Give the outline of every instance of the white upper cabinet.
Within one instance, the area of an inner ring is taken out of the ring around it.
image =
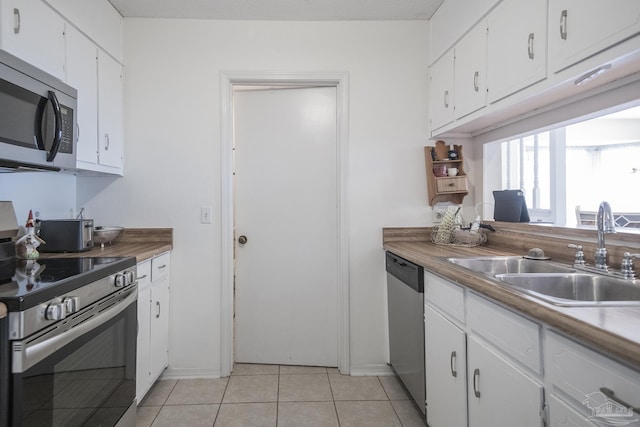
[[[122,76],[123,72],[121,64],[99,49],[98,57],[98,164],[114,169],[108,172],[122,174],[124,149],[123,134],[123,91]]]
[[[430,81],[429,106],[431,129],[433,130],[452,122],[454,119],[454,51],[452,49],[430,67]]]
[[[547,0],[503,0],[488,16],[488,61],[487,68],[488,90],[488,101],[492,103],[540,81],[546,78],[547,38]]]
[[[97,95],[98,81],[97,59],[98,49],[94,43],[72,26],[68,26],[65,36],[66,40],[67,59],[66,64],[66,83],[78,90],[78,105],[77,118],[78,128],[77,161],[95,163],[97,159],[98,151],[97,139],[98,131],[98,106]]]
[[[435,13],[430,20],[430,46],[431,64],[450,48],[496,4],[501,0],[445,0]]]
[[[95,43],[104,50],[109,53],[119,61],[123,62],[122,16],[117,11],[107,0],[90,1],[84,0],[44,0],[49,4],[90,38]]]
[[[640,0],[617,0],[613,2],[598,0],[551,0],[549,4],[549,67],[552,72],[560,71],[608,48],[613,45],[630,37],[640,33]]]
[[[64,42],[65,21],[53,10],[40,0],[0,0],[0,47],[4,50],[62,80],[64,79]]]
[[[465,116],[485,106],[486,104],[486,75],[487,31],[486,21],[480,21],[482,22],[472,29],[455,47],[455,76],[454,81],[455,103],[455,118],[457,119]]]

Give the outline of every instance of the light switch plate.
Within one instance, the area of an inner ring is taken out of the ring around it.
[[[202,206],[201,209],[200,216],[200,220],[201,224],[211,224],[212,222],[212,208],[208,206]]]

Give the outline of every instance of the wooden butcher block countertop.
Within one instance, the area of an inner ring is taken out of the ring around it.
[[[566,244],[575,242],[588,246],[593,244],[591,233],[595,238],[595,230],[582,233],[570,232],[570,236],[561,236],[555,228],[550,230],[549,234],[521,235],[515,226],[504,225],[505,231],[488,234],[489,241],[487,245],[472,248],[434,244],[430,240],[431,228],[384,228],[383,233],[383,248],[421,266],[427,270],[485,296],[536,321],[574,337],[585,344],[640,370],[640,307],[559,307],[526,295],[483,275],[455,265],[447,261],[446,257],[490,256],[499,255],[526,255],[525,248],[540,247],[556,262],[568,265],[572,263],[573,251],[566,248]],[[640,235],[615,237],[619,239],[606,244],[614,258],[624,251],[639,252]],[[593,253],[585,249],[588,263]],[[617,269],[619,265],[615,259],[609,263]],[[500,230],[502,223],[495,223],[495,229]],[[559,254],[567,257],[560,259]]]
[[[96,257],[126,257],[131,256],[136,257],[137,262],[141,262],[172,249],[172,240],[173,228],[125,228],[116,239],[111,244],[106,243],[104,249],[98,245],[88,251],[73,253],[41,253],[41,258],[50,258],[54,257],[59,258]]]

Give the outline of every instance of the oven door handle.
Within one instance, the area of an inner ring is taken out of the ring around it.
[[[94,329],[100,325],[116,317],[137,300],[137,286],[129,286],[116,298],[120,298],[120,300],[102,312],[96,307],[94,308],[97,314],[86,320],[79,320],[79,324],[69,327],[69,329],[50,337],[46,335],[39,337],[32,341],[25,339],[21,341],[15,341],[13,344],[12,373],[21,373],[26,371],[71,342]]]

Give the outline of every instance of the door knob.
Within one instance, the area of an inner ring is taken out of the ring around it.
[[[241,235],[240,237],[239,235],[238,242],[241,244],[246,244],[248,239],[247,238],[245,235]]]

